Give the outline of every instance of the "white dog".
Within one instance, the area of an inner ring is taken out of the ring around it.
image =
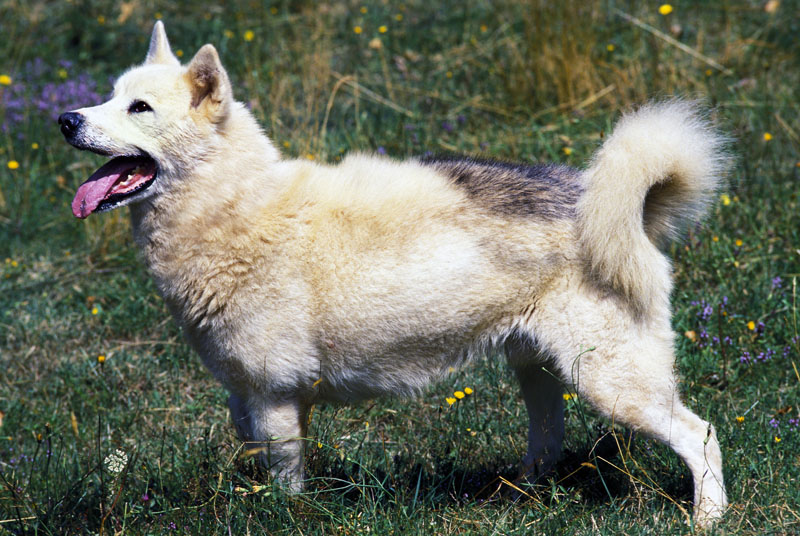
[[[62,132],[73,146],[114,157],[79,188],[71,208],[78,218],[130,204],[135,239],[165,301],[206,365],[231,393],[229,407],[242,439],[262,449],[262,460],[293,490],[301,489],[304,479],[302,454],[309,406],[320,401],[349,402],[391,393],[411,394],[488,347],[504,347],[518,378],[529,415],[529,447],[523,467],[535,476],[549,470],[557,459],[563,435],[563,380],[601,413],[670,445],[687,464],[694,478],[696,521],[706,525],[721,515],[726,505],[720,448],[713,427],[685,407],[678,395],[670,315],[671,263],[658,248],[688,219],[699,218],[712,197],[725,162],[720,138],[689,104],[677,101],[650,105],[623,117],[585,171],[555,165],[529,165],[463,158],[399,161],[368,155],[350,156],[337,166],[283,159],[245,107],[232,99],[231,84],[214,47],[207,44],[183,67],[170,50],[162,23],[155,25],[146,61],[121,76],[108,103],[61,115]]]

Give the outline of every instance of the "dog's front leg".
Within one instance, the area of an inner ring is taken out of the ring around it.
[[[304,464],[303,455],[308,409],[308,405],[296,399],[274,399],[264,396],[242,396],[232,393],[228,401],[232,419],[240,438],[245,442],[245,448],[258,454],[261,463],[270,470],[274,477],[281,481],[293,492],[300,492],[303,488],[304,473],[303,468]]]

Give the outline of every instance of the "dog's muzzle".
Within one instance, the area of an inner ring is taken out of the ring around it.
[[[58,121],[62,133],[68,140],[74,137],[79,130],[85,119],[81,114],[74,112],[67,112],[59,115]]]

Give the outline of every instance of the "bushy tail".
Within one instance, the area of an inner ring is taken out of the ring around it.
[[[726,140],[714,131],[710,123],[700,115],[696,105],[683,101],[673,100],[648,105],[623,117],[595,156],[586,174],[586,189],[578,205],[578,215],[581,245],[593,277],[602,284],[609,286],[626,298],[637,313],[646,314],[656,301],[668,301],[671,284],[669,260],[657,249],[676,235],[685,221],[701,218],[711,202],[728,162],[724,149]]]

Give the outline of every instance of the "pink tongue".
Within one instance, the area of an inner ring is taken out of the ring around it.
[[[79,218],[85,218],[95,210],[106,197],[122,174],[132,170],[136,165],[136,158],[117,157],[100,168],[86,181],[78,189],[72,203],[72,210],[74,215]]]

